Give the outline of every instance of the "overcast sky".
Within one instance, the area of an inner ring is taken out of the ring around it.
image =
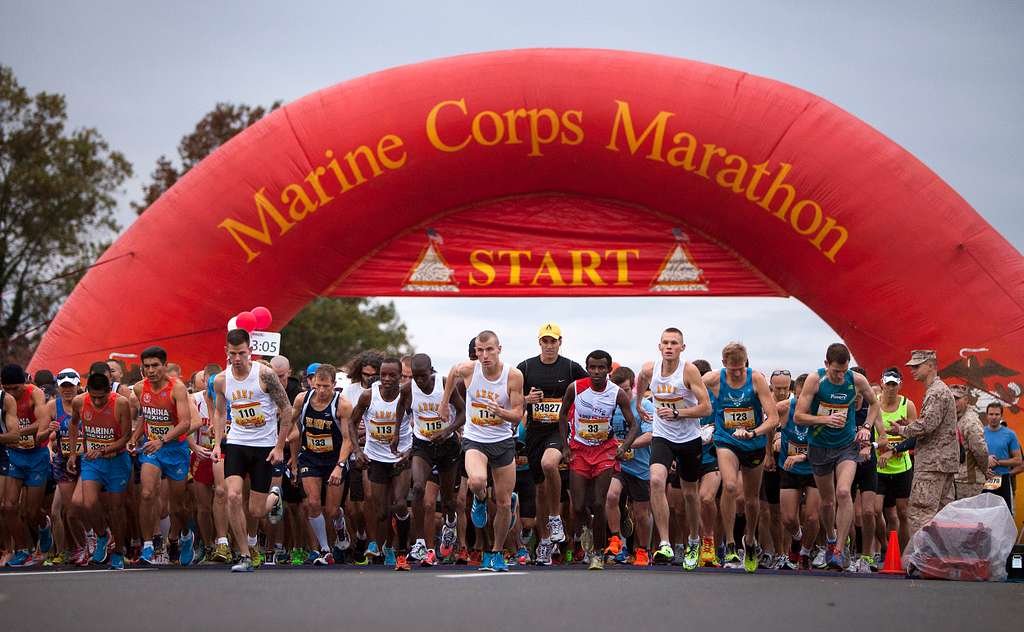
[[[1005,2],[654,2],[590,1],[344,3],[274,2],[0,2],[0,58],[29,90],[65,93],[72,125],[94,127],[133,163],[137,177],[128,183],[120,219],[125,226],[135,217],[129,208],[160,154],[174,155],[177,143],[217,101],[254,104],[293,100],[315,90],[388,67],[462,53],[539,46],[596,47],[657,53],[709,62],[786,82],[827,98],[895,140],[941,176],[1020,250],[1024,235],[1019,203],[1024,132],[1024,4]],[[598,346],[633,367],[654,356],[659,330],[673,324],[687,332],[688,356],[716,359],[723,344],[735,338],[748,343],[754,365],[767,370],[782,366],[801,372],[821,365],[824,347],[838,336],[796,299],[659,298],[655,299],[398,299],[397,303],[417,348],[432,354],[439,369],[463,356],[469,337],[484,326],[500,333],[508,361],[536,354],[535,331],[544,320],[558,321],[565,331],[565,353],[578,359]]]

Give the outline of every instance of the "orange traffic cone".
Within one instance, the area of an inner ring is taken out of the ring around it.
[[[904,574],[901,561],[901,554],[897,532],[894,529],[889,532],[889,540],[883,568],[880,572],[887,574]]]

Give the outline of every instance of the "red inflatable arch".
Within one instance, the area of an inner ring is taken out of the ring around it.
[[[620,51],[544,49],[487,53],[439,60],[384,71],[321,90],[275,111],[207,158],[145,212],[86,275],[52,323],[32,362],[32,367],[86,366],[95,359],[160,343],[189,371],[220,355],[227,318],[256,304],[270,307],[278,328],[316,296],[479,295],[795,295],[829,323],[871,372],[906,361],[910,348],[937,348],[945,375],[1017,405],[1024,359],[1024,263],[1019,253],[933,172],[882,134],[827,101],[793,87],[737,71],[685,60]]]

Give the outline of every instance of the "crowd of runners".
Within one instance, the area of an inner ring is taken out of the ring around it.
[[[596,571],[615,564],[786,570],[819,569],[866,573],[878,571],[892,530],[902,546],[946,501],[991,490],[1009,499],[1011,471],[1021,465],[1017,437],[1001,434],[999,404],[990,405],[984,430],[963,387],[947,388],[936,375],[935,353],[915,350],[906,364],[871,376],[854,366],[843,343],[828,346],[822,367],[800,374],[782,368],[759,372],[742,343],[726,344],[717,369],[705,360],[686,361],[683,332],[672,327],[659,334],[657,359],[631,371],[602,349],[589,352],[582,365],[561,355],[562,329],[549,322],[538,331],[539,354],[514,366],[503,361],[498,334],[484,330],[469,340],[468,359],[441,375],[426,353],[400,358],[365,350],[343,367],[352,383],[339,387],[335,365],[311,364],[297,380],[286,358],[254,359],[245,329],[226,334],[226,369],[214,363],[187,377],[159,346],[140,352],[142,379],[128,385],[118,361],[96,362],[85,373],[65,368],[48,384],[14,364],[3,367],[0,424],[0,554],[6,567],[220,564],[240,572],[266,565],[382,564],[400,571],[454,563],[497,572],[515,565],[581,564]],[[946,460],[915,475],[915,448],[926,466],[936,450],[960,452],[951,474]],[[900,391],[909,376],[927,387],[921,410]],[[1006,449],[989,452],[985,442],[991,432]]]

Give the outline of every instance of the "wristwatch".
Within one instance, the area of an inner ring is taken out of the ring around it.
[[[678,419],[679,418],[679,414],[677,409],[673,409],[673,417],[674,419]]]

